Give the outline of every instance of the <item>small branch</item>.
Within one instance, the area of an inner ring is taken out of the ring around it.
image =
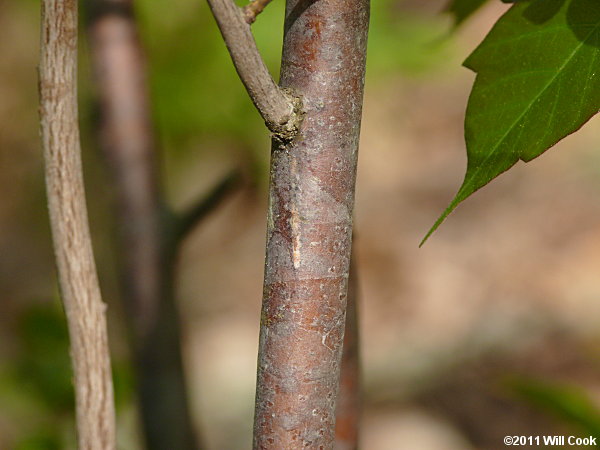
[[[244,11],[231,0],[207,0],[214,15],[237,72],[252,101],[264,120],[267,127],[274,135],[282,141],[291,141],[297,133],[299,125],[302,119],[300,99],[279,88],[271,76],[258,50]],[[259,0],[262,4],[265,0]]]
[[[243,8],[246,22],[250,25],[255,22],[256,18],[265,8],[272,0],[254,0]]]
[[[44,154],[47,193],[51,227],[62,298],[68,322],[75,387],[78,445],[81,450],[116,450],[113,392],[105,313],[106,305],[102,302],[93,254],[85,201],[77,107],[77,43],[78,21],[77,0],[44,0],[42,6],[41,60],[40,65],[40,109],[41,131]]]
[[[242,178],[239,170],[234,170],[226,176],[206,195],[196,204],[191,207],[188,211],[183,214],[179,220],[175,234],[175,245],[177,245],[205,218],[220,205],[235,190],[240,187]]]

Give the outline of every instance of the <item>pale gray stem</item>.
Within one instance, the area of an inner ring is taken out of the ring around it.
[[[41,132],[44,151],[48,204],[62,299],[67,317],[71,346],[71,355],[74,372],[78,442],[79,450],[116,450],[113,393],[105,313],[106,307],[102,301],[94,261],[86,209],[80,150],[77,101],[77,0],[43,0],[42,12],[40,83],[40,100]]]
[[[232,0],[208,0],[209,5],[215,17],[238,74],[248,92],[249,96],[263,118],[268,129],[279,139],[285,141],[291,140],[296,136],[301,118],[299,100],[277,86],[260,55],[243,9],[238,7]]]

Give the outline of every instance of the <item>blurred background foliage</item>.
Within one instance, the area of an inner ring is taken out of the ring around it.
[[[53,291],[53,271],[48,227],[46,223],[40,149],[37,140],[37,97],[35,68],[38,55],[39,0],[4,1],[0,2],[2,45],[0,110],[2,115],[0,166],[2,187],[10,185],[10,179],[19,179],[19,193],[7,188],[2,208],[3,230],[10,231],[10,224],[28,223],[21,239],[31,239],[33,266],[19,257],[13,261],[7,256],[0,257],[1,277],[0,291],[8,302],[3,321],[3,346],[0,355],[0,448],[31,449],[74,448],[73,421],[73,398],[66,326],[58,298]],[[266,186],[269,151],[268,134],[236,75],[213,18],[205,2],[194,0],[169,1],[137,0],[136,5],[137,18],[148,61],[153,110],[162,158],[166,164],[166,183],[178,177],[178,168],[205,156],[211,166],[214,153],[225,152],[218,158],[249,169],[258,185]],[[449,45],[433,41],[441,32],[441,19],[421,14],[402,15],[398,2],[385,0],[372,12],[373,30],[370,36],[369,76],[379,78],[393,75],[399,70],[416,75],[434,68]],[[105,297],[117,297],[116,274],[105,266],[114,263],[111,247],[114,234],[110,218],[110,186],[106,185],[107,173],[92,141],[95,115],[94,95],[85,32],[80,42],[80,110],[88,197],[93,197],[90,213],[98,258],[107,265],[99,264]],[[278,75],[283,29],[284,1],[274,1],[253,27],[260,51],[276,79]],[[131,401],[132,377],[123,346],[117,344],[117,356],[114,361],[117,404],[120,411]],[[34,280],[34,289],[21,288],[27,278]],[[30,266],[32,273],[23,273]],[[0,239],[7,240],[9,232]]]
[[[598,382],[589,383],[589,371],[598,375],[593,331],[573,335],[561,321],[557,339],[554,317],[572,318],[574,329],[598,329],[581,323],[598,291],[590,279],[566,278],[563,285],[576,286],[567,315],[554,301],[540,319],[538,300],[548,292],[564,292],[550,283],[538,286],[505,270],[505,266],[522,273],[520,248],[538,255],[568,235],[574,242],[570,221],[544,213],[561,209],[538,200],[549,196],[565,205],[584,203],[572,216],[572,223],[594,223],[600,212],[584,199],[597,198],[597,159],[582,149],[576,158],[581,188],[570,197],[552,197],[556,192],[528,189],[553,232],[533,244],[503,239],[506,222],[486,222],[486,217],[514,217],[524,204],[507,200],[523,194],[518,171],[440,233],[439,242],[415,254],[418,240],[457,186],[461,171],[462,141],[459,130],[471,76],[458,65],[502,10],[492,4],[457,36],[450,36],[451,19],[442,13],[444,1],[378,0],[372,4],[367,76],[367,93],[357,202],[359,258],[364,277],[366,406],[365,449],[455,449],[492,448],[502,435],[525,431],[552,434],[578,429],[595,434],[600,426],[596,402]],[[206,190],[232,166],[243,167],[255,184],[212,222],[181,257],[180,297],[187,331],[188,370],[198,376],[192,384],[194,408],[211,449],[237,449],[249,446],[264,230],[265,190],[268,175],[269,137],[234,71],[207,4],[200,0],[137,0],[137,15],[148,61],[153,109],[168,198],[179,209]],[[39,0],[0,0],[0,292],[3,308],[0,318],[0,449],[75,449],[72,385],[68,354],[68,337],[57,293],[45,204],[41,155],[38,136],[36,73],[39,33]],[[109,311],[121,449],[139,449],[134,393],[117,285],[111,187],[104,163],[94,143],[95,104],[85,36],[82,32],[80,74],[81,121],[88,202],[101,283]],[[274,0],[253,27],[258,45],[275,78],[278,74],[283,24],[283,0]],[[466,239],[475,216],[505,254]],[[490,268],[498,279],[514,279],[515,291],[495,287],[497,279],[480,273],[484,261],[504,260]],[[529,378],[498,385],[498,374],[524,372]],[[538,383],[537,375],[556,375],[565,380],[559,385]],[[562,160],[547,165],[544,176],[572,166]],[[563,260],[580,248],[563,245],[556,255]],[[586,248],[600,241],[579,230]],[[530,353],[549,356],[533,369]],[[591,133],[573,146],[588,149]],[[564,376],[564,366],[580,368],[575,376]],[[561,419],[540,418],[537,407]],[[539,256],[552,274],[552,257]],[[525,303],[533,305],[530,313],[520,315]],[[486,203],[500,205],[485,215]],[[527,342],[511,354],[515,342]],[[219,282],[234,276],[236,283]],[[576,277],[589,273],[578,269]]]
[[[157,128],[164,152],[169,159],[183,160],[191,153],[211,152],[216,141],[236,150],[235,160],[244,159],[255,171],[258,183],[266,180],[269,155],[269,141],[262,122],[237,77],[212,16],[205,2],[182,0],[160,5],[150,0],[137,1],[140,27],[147,52]],[[407,16],[397,0],[381,0],[372,11],[369,44],[368,71],[371,82],[402,72],[417,75],[432,70],[444,60],[444,52],[450,51],[448,42],[440,39],[445,27],[440,17],[414,13]],[[253,26],[253,31],[262,55],[273,76],[278,79],[283,31],[284,1],[275,1],[261,14],[260,18]]]

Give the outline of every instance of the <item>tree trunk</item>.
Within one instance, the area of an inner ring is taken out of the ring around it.
[[[338,392],[351,246],[355,180],[364,80],[369,4],[369,0],[287,0],[281,86],[301,98],[305,115],[297,135],[291,142],[274,139],[272,150],[270,192],[263,304],[261,324],[254,437],[254,449],[333,448],[334,439],[336,399]]]
[[[101,111],[100,144],[112,171],[118,205],[117,218],[119,229],[119,254],[124,301],[131,332],[143,431],[147,448],[152,450],[193,449],[197,447],[188,405],[185,379],[181,353],[179,319],[174,296],[174,265],[176,249],[175,229],[167,222],[168,212],[164,206],[160,189],[154,134],[146,75],[146,64],[133,15],[132,0],[90,0],[89,31],[91,54]]]

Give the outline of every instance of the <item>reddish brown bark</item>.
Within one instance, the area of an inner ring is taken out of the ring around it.
[[[117,218],[120,234],[119,255],[122,266],[123,297],[130,322],[138,384],[141,417],[147,448],[160,450],[197,448],[188,406],[180,345],[179,319],[174,301],[173,286],[174,256],[175,250],[161,195],[146,74],[146,65],[134,19],[131,0],[92,0],[89,4],[90,10],[89,31],[91,54],[101,111],[100,144],[112,170],[118,206]]]
[[[336,406],[345,318],[347,286],[350,258],[355,177],[363,92],[369,5],[368,0],[287,0],[281,86],[302,99],[305,116],[295,139],[289,143],[274,139],[272,151],[269,213],[255,418],[254,449],[333,449]]]
[[[335,444],[335,450],[354,450],[358,448],[359,426],[361,410],[359,333],[357,307],[358,299],[358,286],[357,273],[354,254],[351,260],[347,299],[347,307],[340,381],[340,385],[336,413]]]

